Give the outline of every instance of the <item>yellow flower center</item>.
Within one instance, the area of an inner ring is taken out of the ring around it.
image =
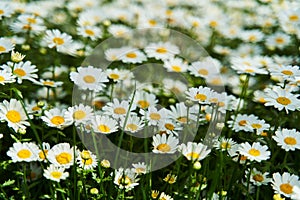
[[[261,174],[255,174],[253,177],[253,179],[257,182],[261,182],[265,179],[264,178]]]
[[[167,49],[163,47],[160,47],[156,49],[157,54],[158,53],[162,53],[161,54],[167,53]]]
[[[26,24],[21,28],[24,30],[31,30],[32,28],[32,26],[28,24]]]
[[[262,103],[266,103],[266,100],[262,97],[261,96],[258,100],[258,102]]]
[[[256,72],[252,69],[249,68],[245,70],[245,72],[250,73]]]
[[[293,72],[289,70],[284,70],[280,72],[282,73],[282,74],[290,76],[293,75]]]
[[[4,82],[5,80],[6,79],[2,76],[0,76],[0,82]]]
[[[241,122],[240,120],[238,124],[241,126],[245,126],[247,123],[247,121],[245,120],[241,120]]]
[[[150,103],[149,102],[144,100],[140,100],[139,102],[138,100],[138,105],[143,109],[145,109],[149,107]]]
[[[53,38],[53,42],[57,45],[61,45],[64,44],[64,39],[58,37],[54,37],[56,38]]]
[[[126,109],[125,109],[122,107],[118,107],[114,109],[114,113],[117,114],[121,114],[119,115],[126,114]]]
[[[221,148],[224,149],[230,149],[231,147],[231,145],[227,142],[222,142],[221,144]]]
[[[154,120],[160,120],[161,117],[160,114],[156,113],[151,113],[150,116],[151,119]]]
[[[164,152],[165,152],[165,153],[170,151],[171,149],[171,148],[168,144],[164,143],[163,144],[159,144],[157,147],[157,150]]]
[[[115,73],[111,74],[110,73],[109,78],[110,78],[114,80],[120,79],[118,78],[121,77],[117,74],[113,74]]]
[[[122,176],[118,179],[118,183],[122,185],[130,185],[131,183],[131,179],[127,176]]]
[[[136,53],[132,52],[129,53],[128,54],[127,52],[126,57],[131,58],[136,58],[137,57]]]
[[[209,25],[214,28],[217,26],[218,26],[218,22],[213,20],[213,21],[210,22]]]
[[[200,24],[196,21],[192,22],[192,24],[193,27],[198,27],[199,25]]]
[[[52,173],[51,171],[51,176],[56,179],[59,179],[62,175],[62,173],[58,171],[53,171]]]
[[[185,117],[180,117],[176,119],[178,120],[178,121],[182,123],[187,123],[187,118]]]
[[[0,15],[4,14],[4,10],[0,9]]]
[[[86,34],[90,36],[94,36],[95,35],[94,31],[90,29],[86,29],[85,32]]]
[[[21,121],[21,116],[19,112],[15,110],[12,110],[8,111],[6,115],[7,119],[13,123],[17,123]]]
[[[291,100],[285,97],[279,97],[275,100],[280,104],[284,105],[288,105],[291,104]]]
[[[195,160],[199,158],[200,156],[201,155],[196,152],[192,152],[185,155],[187,156],[185,157],[192,158],[190,159]]]
[[[72,160],[72,155],[70,153],[66,152],[64,152],[60,153],[60,154],[56,156],[56,161],[60,164],[67,164],[71,162]]]
[[[83,77],[83,80],[87,83],[93,83],[97,80],[93,77],[95,76],[87,75]]]
[[[204,69],[199,69],[198,72],[200,75],[208,75],[209,74],[208,70]]]
[[[18,68],[14,70],[14,73],[17,75],[22,77],[26,75],[26,72],[22,69]]]
[[[286,194],[290,194],[293,193],[293,186],[288,183],[285,183],[280,185],[280,190]]]
[[[174,125],[170,123],[167,123],[164,125],[166,129],[173,131],[175,129]]]
[[[7,51],[5,50],[7,49],[3,46],[0,46],[0,53],[3,52]]]
[[[84,111],[80,110],[76,111],[73,113],[73,118],[76,120],[80,120],[86,117],[86,113]]]
[[[34,18],[27,18],[27,22],[33,24],[37,23],[36,22],[36,19]]]
[[[98,126],[98,130],[101,132],[107,133],[110,132],[110,128],[106,125],[102,124]]]
[[[207,98],[207,96],[203,94],[197,94],[193,97],[196,99],[200,101],[205,101]]]
[[[139,128],[138,127],[136,124],[127,124],[126,128],[130,130],[135,131]]]
[[[83,159],[82,162],[84,165],[91,165],[93,162],[92,158],[88,158],[90,159]]]
[[[43,84],[47,86],[54,86],[54,82],[52,81],[44,81]]]
[[[151,19],[149,21],[148,19],[148,23],[152,26],[155,26],[157,23],[155,20]]]
[[[290,15],[289,18],[289,20],[295,22],[299,20],[299,19],[298,15]]]
[[[261,124],[254,124],[256,123],[250,125],[255,129],[259,129],[263,127],[262,126]]]
[[[45,160],[46,157],[44,156],[47,156],[48,152],[49,151],[45,149],[45,150],[39,152],[39,154],[38,154],[40,159]]]
[[[286,137],[284,140],[285,143],[289,145],[296,145],[297,144],[297,140],[295,138],[291,137]]]
[[[30,158],[31,154],[32,154],[31,151],[30,151],[27,149],[23,149],[21,150],[17,153],[17,155],[18,157],[24,159]]]
[[[275,39],[276,43],[281,44],[285,43],[284,42],[284,39],[280,37],[279,37]]]
[[[180,66],[177,66],[175,65],[171,67],[173,71],[178,72],[180,72],[182,70]]]
[[[135,171],[137,174],[140,174],[145,172],[145,168],[143,168],[139,167],[141,168],[136,168]]]
[[[260,155],[260,151],[256,149],[253,148],[251,149],[247,152],[251,155],[256,157]]]
[[[254,35],[250,35],[252,36],[249,36],[249,41],[251,42],[255,42],[257,39],[258,38]]]
[[[41,108],[37,106],[34,106],[34,108],[33,106],[31,110],[33,111],[37,111],[41,110]]]
[[[64,123],[65,121],[63,117],[61,116],[54,116],[50,121],[55,125],[60,125]]]

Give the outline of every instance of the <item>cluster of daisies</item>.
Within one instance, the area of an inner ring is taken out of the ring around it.
[[[178,0],[158,1],[138,1],[120,0],[104,2],[93,0],[55,0],[28,3],[0,1],[0,26],[2,31],[0,37],[0,150],[1,154],[0,167],[6,172],[5,164],[16,163],[13,167],[18,172],[18,166],[26,166],[27,177],[18,178],[13,172],[16,181],[23,181],[24,185],[41,183],[45,179],[62,184],[64,192],[78,188],[83,190],[82,198],[104,199],[107,193],[118,198],[131,198],[135,194],[154,199],[164,200],[181,199],[237,199],[247,197],[283,199],[300,199],[299,165],[294,161],[300,158],[297,154],[300,149],[300,135],[298,123],[300,107],[299,91],[300,77],[299,43],[300,39],[300,3],[296,1],[266,0],[221,1],[182,1]],[[179,155],[183,157],[153,174],[151,163],[142,162],[132,163],[130,168],[121,167],[115,170],[112,166],[115,158],[103,158],[87,149],[74,133],[76,129],[86,134],[107,136],[116,143],[132,145],[124,139],[123,134],[147,140],[150,145],[143,149],[160,156]],[[102,59],[100,63],[82,62],[87,56],[95,56],[94,47],[112,37],[128,42],[104,46]],[[205,55],[196,48],[197,52],[182,45],[186,35],[202,46],[212,57]],[[160,38],[138,38],[136,32],[145,28],[153,28]],[[154,73],[153,83],[147,83],[147,63],[156,64],[150,73]],[[184,33],[181,39],[173,40],[166,27]],[[114,187],[103,190],[108,180]],[[192,142],[184,140],[191,132],[193,136]],[[90,181],[75,182],[90,176]],[[9,199],[9,192],[0,197]],[[198,59],[188,58],[199,54]],[[71,187],[68,181],[76,184]],[[26,188],[21,190],[27,195]],[[87,185],[91,193],[86,192]],[[58,194],[52,194],[56,199]]]

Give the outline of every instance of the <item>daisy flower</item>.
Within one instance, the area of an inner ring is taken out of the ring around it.
[[[268,130],[269,130],[270,127],[271,126],[264,121],[266,120],[254,119],[248,122],[253,129],[254,130],[255,130],[257,135],[260,135],[263,131]]]
[[[222,138],[218,138],[220,139],[216,141],[214,145],[215,148],[220,150],[223,151],[230,151],[234,149],[236,149],[232,147],[237,145],[237,144],[232,138],[228,138],[220,137]]]
[[[76,147],[71,147],[69,143],[60,143],[55,145],[48,151],[47,158],[52,165],[68,168],[74,164],[74,159],[76,156],[77,152]],[[74,152],[74,148],[75,148],[75,155]]]
[[[39,149],[38,154],[38,161],[42,161],[47,162],[47,158],[46,160],[48,153],[48,152],[51,148],[50,149],[50,144],[45,142],[43,142],[42,145],[42,149]]]
[[[35,73],[39,71],[38,70],[35,65],[32,65],[30,61],[28,61],[24,62],[15,63],[8,62],[7,65],[2,65],[1,68],[5,70],[14,74],[17,78],[17,80],[18,84],[22,84],[23,79],[24,80],[28,80],[35,83],[38,81],[34,80],[38,78],[38,75]]]
[[[286,197],[290,198],[294,193],[293,189],[295,186],[300,187],[300,183],[299,178],[297,175],[291,174],[287,172],[284,172],[281,176],[281,174],[277,172],[273,174],[272,185],[272,187],[276,194],[284,195]]]
[[[11,146],[7,152],[7,154],[12,160],[12,162],[23,162],[21,161],[30,162],[35,161],[38,159],[38,155],[37,154],[39,150],[38,146],[35,143],[29,142],[20,143],[22,142],[15,142],[12,147]]]
[[[14,12],[13,8],[8,4],[1,3],[0,6],[0,20],[4,17],[10,17]]]
[[[107,69],[105,72],[108,78],[114,81],[115,82],[119,82],[124,80],[133,78],[134,75],[128,70],[121,70],[116,68],[114,69]]]
[[[130,47],[124,47],[123,49],[123,53],[119,59],[123,62],[126,63],[133,63],[133,64],[137,63],[141,63],[147,60],[147,58],[142,51],[141,51],[136,48]]]
[[[155,153],[166,154],[170,154],[175,153],[178,146],[179,140],[175,137],[171,135],[170,134],[167,138],[166,134],[160,135],[161,134],[157,134],[152,137],[153,139],[152,146],[153,144],[153,150],[151,150]]]
[[[263,105],[268,106],[273,106],[279,110],[280,111],[284,109],[286,109],[285,110],[287,114],[289,110],[294,111],[300,107],[300,101],[298,98],[299,95],[296,95],[289,92],[285,90],[280,87],[275,87],[272,89],[267,88],[265,91],[266,93],[265,101],[267,102]]]
[[[252,75],[259,74],[268,74],[268,73],[265,68],[264,68],[252,58],[248,57],[244,58],[233,58],[231,62],[232,62],[232,66],[231,67],[235,70],[236,70],[238,74],[248,74]]]
[[[173,135],[178,136],[178,132],[182,130],[183,129],[179,124],[174,122],[174,121],[170,119],[165,119],[167,120],[163,120],[159,121],[158,125],[158,129],[160,134],[164,134],[165,133],[170,135],[171,134],[175,134]]]
[[[170,117],[181,124],[186,124],[188,121],[189,120],[197,121],[197,116],[194,114],[199,112],[199,107],[198,105],[194,105],[188,109],[184,102],[179,102],[181,103],[176,103],[175,106],[173,105],[170,106]]]
[[[9,52],[13,50],[14,48],[14,44],[8,39],[4,38],[0,38],[0,54]]]
[[[157,100],[155,95],[141,90],[138,90],[135,94],[133,102],[140,108],[142,109],[146,109],[150,106],[155,106],[158,101],[159,100]]]
[[[137,162],[139,163],[132,164],[133,168],[132,170],[137,174],[139,175],[142,174],[147,174],[150,170],[148,165],[147,165],[143,162]]]
[[[47,111],[47,109],[44,114],[46,116],[42,116],[41,119],[50,127],[54,127],[60,129],[64,129],[64,128],[69,126],[73,123],[73,119],[68,118],[68,120],[65,116],[65,114],[66,110],[64,109],[54,108]]]
[[[278,76],[283,78],[283,80],[292,81],[296,80],[295,79],[300,77],[300,71],[299,66],[285,65],[277,65],[273,67],[270,67],[269,69],[271,76]]]
[[[145,125],[142,119],[136,115],[129,115],[127,119],[126,124],[125,123],[126,118],[121,118],[120,125],[120,126],[123,130],[123,126],[126,132],[135,133],[141,130],[142,130]]]
[[[168,70],[166,71],[173,72],[186,72],[189,66],[188,65],[186,61],[184,61],[180,58],[171,58],[167,60],[164,60],[164,67]]]
[[[278,130],[276,131],[274,136],[271,137],[276,141],[278,146],[279,146],[286,151],[295,151],[296,149],[300,149],[300,132],[296,131],[296,129],[288,130],[290,129],[281,129],[283,130]]]
[[[10,72],[6,70],[0,70],[0,84],[3,85],[8,84],[6,83],[11,83],[16,82],[16,76],[15,76]]]
[[[26,126],[30,126],[30,123],[26,121],[28,119],[24,110],[22,106],[21,102],[15,99],[10,99],[10,101],[5,100],[1,103],[0,104],[0,121],[3,120],[8,122],[8,126],[14,129],[15,132],[19,131],[17,130],[20,129],[26,129]]]
[[[25,58],[26,55],[22,55],[22,54],[18,52],[14,52],[14,49],[11,53],[11,60],[16,63],[20,62],[21,61]]]
[[[94,116],[93,109],[89,106],[81,104],[70,107],[69,107],[67,111],[65,113],[65,115],[64,115],[67,121],[74,121],[76,126],[81,125],[79,124],[84,124],[88,122],[93,119]]]
[[[115,61],[120,60],[120,57],[126,52],[127,48],[128,47],[122,47],[120,48],[111,48],[104,51],[106,52],[104,52],[106,60],[111,61]]]
[[[202,160],[208,156],[208,155],[211,151],[207,146],[201,143],[189,142],[186,144],[182,144],[178,146],[178,151],[182,153],[186,158],[187,159],[194,162],[194,161],[198,161]]]
[[[271,181],[273,179],[269,178],[268,177],[269,173],[267,172],[263,173],[255,168],[254,168],[250,171],[252,172],[246,171],[245,177],[247,178],[249,173],[250,173],[250,183],[251,181],[254,185],[259,186],[264,185],[268,185]]]
[[[187,91],[186,92],[187,98],[191,100],[199,103],[200,104],[210,104],[209,100],[212,96],[213,92],[210,88],[201,86],[198,87],[200,88],[191,88]]]
[[[41,80],[35,82],[35,84],[47,87],[54,88],[59,87],[63,85],[63,82],[59,81],[55,81],[47,79],[46,80],[42,79],[39,79]]]
[[[130,35],[132,31],[132,29],[127,26],[118,24],[113,24],[108,27],[108,32],[116,38],[128,38]]]
[[[175,45],[169,42],[160,42],[156,43],[152,43],[145,47],[144,50],[149,58],[154,58],[158,60],[164,60],[169,59],[180,53],[180,52],[179,48]]]
[[[291,199],[300,200],[300,186],[294,186],[293,189],[293,194],[291,195]]]
[[[140,110],[140,114],[142,114],[147,121],[149,126],[152,125],[156,126],[157,125],[158,125],[160,121],[163,121],[167,119],[168,111],[167,109],[163,108],[159,110],[153,106],[149,106],[147,110]]]
[[[163,86],[165,90],[164,92],[168,93],[169,94],[181,95],[188,89],[187,85],[188,84],[179,80],[169,79],[170,78],[166,78],[164,79],[163,80]]]
[[[107,116],[103,115],[102,116],[96,115],[94,119],[92,121],[92,127],[94,132],[97,133],[109,134],[114,132],[118,131],[118,128],[117,121]]]
[[[168,183],[170,184],[174,184],[176,182],[177,178],[177,176],[173,174],[167,174],[167,175],[163,180]]]
[[[245,30],[240,32],[240,37],[243,41],[253,43],[259,42],[264,38],[264,34],[259,30]]]
[[[260,143],[256,142],[255,142],[251,145],[247,142],[240,144],[239,150],[240,154],[245,156],[251,161],[255,161],[260,162],[264,160],[266,160],[270,158],[270,151],[268,151],[268,147],[265,145],[261,145]]]
[[[276,49],[274,48],[282,49],[287,46],[290,42],[291,41],[290,36],[284,33],[278,32],[276,33],[271,35],[267,37],[266,42],[265,41],[266,46],[270,49]]]
[[[163,192],[162,192],[159,197],[159,200],[173,200],[173,198],[169,195],[168,195]]]
[[[79,72],[71,72],[70,74],[70,78],[80,89],[85,90],[87,89],[90,90],[97,92],[101,91],[105,86],[105,84],[104,83],[109,81],[107,78],[106,74],[102,71],[102,69],[92,67],[94,66],[89,66],[87,67],[78,67],[77,70]]]
[[[59,52],[70,54],[72,54],[71,55],[76,53],[76,49],[72,48],[73,47],[72,44],[73,40],[71,36],[65,33],[61,33],[60,30],[56,29],[52,30],[46,30],[46,34],[44,38],[45,43],[46,43],[49,48],[57,48],[55,49]]]
[[[242,131],[249,132],[253,132],[253,127],[252,127],[250,122],[257,120],[258,120],[258,117],[253,115],[254,114],[249,115],[245,114],[239,114],[235,117],[233,114],[231,117],[232,120],[230,120],[226,123],[228,123],[230,128],[236,132]],[[258,125],[257,126],[258,128]]]
[[[76,158],[78,166],[86,170],[90,170],[98,166],[96,155],[95,155],[91,152],[88,150],[84,150],[79,153],[78,154],[77,158]]]
[[[132,189],[136,186],[139,185],[137,175],[132,169],[126,169],[120,168],[117,170],[115,170],[114,184],[116,184],[120,189],[124,189],[127,191]]]
[[[39,17],[37,15],[31,14],[22,14],[18,16],[17,21],[13,23],[10,27],[15,33],[26,33],[30,32],[40,34],[38,33],[44,32],[46,28],[43,23],[43,20]]]
[[[77,28],[77,33],[78,35],[83,37],[88,38],[94,41],[100,38],[102,38],[102,30],[99,28],[95,26],[81,26]]]
[[[56,165],[51,165],[46,168],[48,169],[44,169],[44,171],[43,176],[48,179],[53,181],[60,182],[61,180],[65,180],[69,175],[69,173],[67,172],[65,172],[65,168],[64,167],[54,166]]]
[[[112,116],[113,119],[117,119],[124,118],[127,114],[127,113],[132,111],[135,110],[135,104],[131,106],[130,110],[129,111],[130,103],[131,102],[124,100],[121,101],[121,103],[118,99],[114,98],[112,102],[107,103],[103,108],[104,114],[111,116]]]
[[[219,63],[215,59],[207,58],[202,61],[197,61],[192,63],[190,68],[189,69],[190,73],[195,76],[198,77],[207,78],[211,76],[215,76],[220,74],[220,68],[221,68]]]

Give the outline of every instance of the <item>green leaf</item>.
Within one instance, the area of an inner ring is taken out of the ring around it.
[[[12,89],[16,95],[23,99],[23,95],[22,95],[21,91],[16,88],[12,88]]]
[[[10,180],[10,179],[6,181],[2,184],[2,188],[3,187],[9,186],[15,183],[15,180]]]
[[[66,191],[65,190],[60,188],[56,188],[55,190],[61,192],[62,193],[66,193]]]

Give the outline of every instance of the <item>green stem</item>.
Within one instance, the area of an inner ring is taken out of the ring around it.
[[[24,192],[26,199],[30,199],[30,195],[27,182],[26,171],[27,171],[26,164],[24,163],[22,163],[23,171],[23,177],[24,185],[23,183],[24,191]]]
[[[259,200],[260,186],[257,186],[256,195],[256,200]]]

